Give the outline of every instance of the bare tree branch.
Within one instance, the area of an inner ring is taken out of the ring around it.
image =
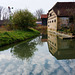
[[[0,21],[1,19],[1,13],[3,8],[4,7],[0,6]]]
[[[37,11],[36,9],[35,16],[38,18],[36,19],[40,19],[42,14],[44,13],[43,9],[38,9]]]

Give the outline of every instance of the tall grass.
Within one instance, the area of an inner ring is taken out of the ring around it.
[[[34,28],[39,31],[40,31],[40,33],[48,34],[47,33],[47,26],[38,26]]]
[[[2,46],[13,43],[13,42],[22,41],[33,37],[39,34],[39,31],[38,31],[34,29],[28,29],[30,30],[22,31],[18,30],[14,31],[10,31],[0,32],[0,46]]]

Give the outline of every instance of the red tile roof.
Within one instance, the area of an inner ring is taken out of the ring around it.
[[[47,18],[47,14],[43,14],[42,13],[41,18]]]
[[[53,7],[53,8],[49,10],[49,11],[53,9],[57,16],[73,16],[71,15],[75,14],[75,2],[57,2]],[[59,12],[59,13],[58,14],[58,12]]]

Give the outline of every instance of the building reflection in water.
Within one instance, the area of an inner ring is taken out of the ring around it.
[[[42,38],[41,36],[41,41],[43,42],[47,42],[47,34],[41,34]]]
[[[48,45],[50,53],[58,59],[58,60],[63,59],[75,59],[75,40],[73,39],[65,39],[67,40],[60,39],[56,36],[58,35],[53,34],[48,32]]]

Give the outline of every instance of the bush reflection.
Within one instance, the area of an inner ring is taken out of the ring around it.
[[[33,56],[35,51],[37,50],[36,45],[38,44],[34,41],[30,42],[32,41],[28,42],[25,42],[21,44],[17,45],[12,49],[11,50],[11,51],[13,54],[14,55],[17,57],[22,59],[23,60],[26,58],[27,59]]]

